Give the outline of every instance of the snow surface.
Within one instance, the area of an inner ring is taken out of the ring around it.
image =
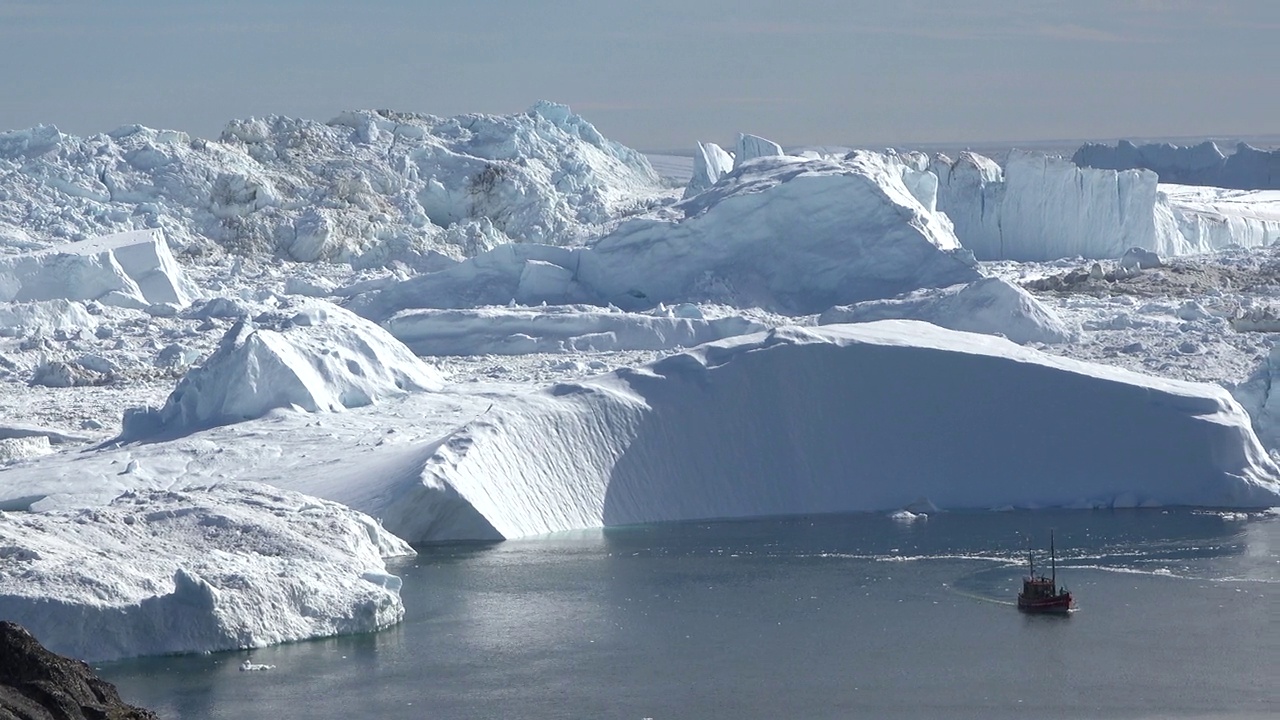
[[[91,661],[146,655],[246,648],[321,636],[373,631],[397,623],[403,616],[399,578],[389,573],[383,559],[415,552],[368,517],[331,502],[251,483],[222,483],[196,490],[128,492],[102,507],[44,513],[0,513],[0,615],[25,626],[52,651]]]
[[[1280,190],[1280,150],[1261,150],[1239,142],[1231,155],[1225,155],[1214,142],[1206,141],[1195,146],[1181,147],[1166,143],[1137,145],[1122,139],[1115,147],[1090,142],[1080,147],[1071,158],[1079,166],[1119,170],[1141,168],[1157,172],[1162,183],[1171,183],[1245,190]]]
[[[662,179],[638,153],[609,141],[563,106],[542,103],[526,114],[445,119],[383,111],[346,113],[328,124],[277,117],[234,122],[216,142],[133,126],[82,141],[47,127],[0,135],[0,252],[4,289],[39,288],[48,297],[0,301],[0,529],[47,523],[40,556],[60,558],[22,603],[97,602],[65,623],[79,637],[116,638],[133,653],[215,649],[233,635],[257,644],[377,626],[352,624],[348,589],[386,574],[378,558],[348,544],[346,531],[318,538],[326,562],[355,571],[300,573],[311,592],[340,601],[307,604],[308,624],[283,611],[257,617],[223,611],[236,631],[221,635],[202,620],[186,636],[137,608],[170,608],[173,596],[228,598],[232,581],[189,565],[179,593],[179,564],[230,557],[252,566],[268,532],[219,535],[217,548],[191,539],[184,523],[214,507],[236,527],[291,515],[252,493],[300,492],[365,513],[405,540],[495,538],[643,520],[859,509],[917,515],[961,508],[1191,504],[1244,508],[1280,504],[1270,452],[1280,457],[1279,249],[1270,246],[1275,200],[1268,194],[1150,184],[1149,174],[1078,169],[1063,161],[1014,155],[1007,169],[983,157],[814,149],[788,158],[760,142],[736,170],[705,145],[721,175],[680,201],[696,158],[660,162]],[[127,535],[125,516],[172,524],[148,550],[120,554],[148,577],[84,574]],[[1018,230],[1004,242],[1043,262],[974,262],[970,246]],[[29,552],[0,553],[0,582],[18,582]],[[277,597],[252,572],[243,575],[253,599]],[[117,230],[137,231],[128,240],[84,241]],[[370,541],[386,554],[390,536],[377,529]],[[280,489],[230,492],[247,481]]]
[[[1048,344],[1069,342],[1079,338],[1080,329],[1071,326],[1027,291],[1002,278],[990,277],[964,285],[938,290],[924,290],[891,299],[867,301],[850,306],[836,306],[820,314],[818,322],[822,325],[892,319],[908,319],[921,320],[949,329],[1003,336],[1019,344],[1036,343]]]

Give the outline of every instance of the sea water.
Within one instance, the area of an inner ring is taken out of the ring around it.
[[[404,579],[405,623],[387,631],[241,652],[145,659],[100,666],[128,700],[154,709],[163,717],[289,720],[293,718],[1030,718],[1275,717],[1280,714],[1280,517],[1203,511],[1146,509],[1116,511],[937,513],[908,523],[879,515],[825,516],[626,527],[483,545],[423,547],[418,557],[393,567]],[[1050,530],[1058,551],[1057,576],[1076,596],[1079,610],[1068,617],[1022,615],[1013,604],[1032,547],[1047,574]],[[240,664],[249,658],[271,670],[241,673]]]

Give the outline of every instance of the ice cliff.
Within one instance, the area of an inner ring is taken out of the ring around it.
[[[1003,168],[979,155],[964,152],[955,162],[944,156],[935,157],[928,167],[938,178],[938,207],[951,218],[959,241],[981,260],[1044,261],[1067,257],[1118,258],[1129,248],[1140,247],[1165,257],[1210,251],[1234,245],[1258,247],[1280,238],[1280,214],[1264,206],[1268,199],[1250,198],[1251,202],[1216,201],[1202,196],[1194,197],[1178,186],[1160,185],[1154,172],[1146,170],[1114,170],[1080,167],[1062,158],[1017,150],[1011,152]],[[1216,199],[1228,191],[1205,190]]]

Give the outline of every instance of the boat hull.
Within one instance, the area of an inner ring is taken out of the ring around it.
[[[1074,608],[1074,602],[1071,594],[1067,593],[1053,597],[1032,599],[1019,595],[1017,605],[1019,610],[1026,613],[1039,614],[1069,614]]]

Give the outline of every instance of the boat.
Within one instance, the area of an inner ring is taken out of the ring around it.
[[[1047,577],[1035,573],[1033,553],[1028,549],[1029,573],[1023,580],[1022,589],[1017,598],[1017,607],[1021,612],[1040,614],[1067,614],[1076,608],[1072,594],[1064,587],[1058,588],[1056,581],[1056,555],[1051,532],[1051,575]]]

